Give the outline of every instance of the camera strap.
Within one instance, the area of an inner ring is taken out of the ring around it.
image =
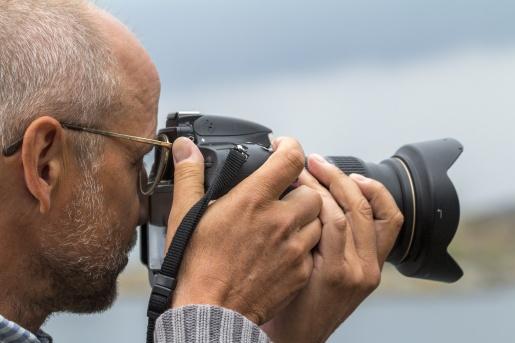
[[[231,149],[222,168],[205,194],[188,212],[183,219],[174,236],[163,262],[160,270],[154,277],[154,283],[150,297],[147,312],[148,321],[147,332],[147,343],[154,343],[154,336],[155,322],[160,315],[170,308],[172,295],[177,283],[177,277],[183,257],[189,241],[196,228],[210,201],[219,197],[225,191],[231,188],[248,156],[243,146],[238,145]]]

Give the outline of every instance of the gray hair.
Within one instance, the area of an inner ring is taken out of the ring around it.
[[[80,0],[0,0],[0,143],[2,148],[20,138],[30,123],[39,116],[50,115],[59,120],[89,126],[97,126],[102,124],[106,113],[113,110],[119,101],[119,81],[117,77],[115,59],[110,51],[102,33],[96,29],[93,19],[94,14],[87,2]],[[80,158],[92,162],[100,144],[99,138],[94,135],[83,133],[77,133],[75,148]]]

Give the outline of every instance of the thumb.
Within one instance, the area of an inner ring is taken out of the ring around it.
[[[191,208],[204,194],[204,161],[203,156],[197,146],[189,139],[184,137],[180,137],[174,141],[172,151],[174,163],[174,183],[173,200],[171,212],[168,222],[167,236],[166,239],[167,242],[166,247],[170,244],[175,233],[183,218]]]

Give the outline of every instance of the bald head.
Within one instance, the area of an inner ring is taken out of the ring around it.
[[[97,8],[90,5],[91,10],[96,14],[94,17],[98,24],[99,31],[105,33],[110,48],[116,60],[124,92],[124,101],[127,108],[124,109],[124,119],[132,119],[141,123],[141,121],[151,121],[154,125],[150,125],[149,130],[155,131],[155,119],[148,115],[143,118],[140,117],[141,113],[145,114],[147,113],[156,115],[160,89],[159,75],[156,68],[149,55],[135,36],[130,32],[128,28],[117,19],[105,11]]]
[[[91,10],[96,14],[94,18],[98,23],[100,31],[104,32],[107,37],[109,46],[117,61],[121,73],[124,80],[129,83],[131,87],[143,87],[145,91],[157,98],[160,88],[159,79],[157,71],[150,57],[135,36],[117,19],[105,11],[97,8],[90,5]]]

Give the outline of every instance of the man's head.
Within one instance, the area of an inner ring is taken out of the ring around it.
[[[133,244],[141,207],[138,189],[138,174],[142,164],[142,158],[149,146],[65,129],[58,122],[63,122],[152,138],[155,132],[159,84],[157,72],[148,55],[129,31],[113,17],[81,0],[0,0],[0,121],[1,149],[23,136],[23,145],[13,156],[0,158],[0,198],[5,206],[0,219],[1,250],[8,251],[16,265],[30,266],[30,270],[19,270],[34,279],[33,298],[50,311],[70,311],[87,312],[103,309],[111,303],[116,293],[116,278],[127,262],[127,254]],[[15,290],[6,295],[16,297]]]

